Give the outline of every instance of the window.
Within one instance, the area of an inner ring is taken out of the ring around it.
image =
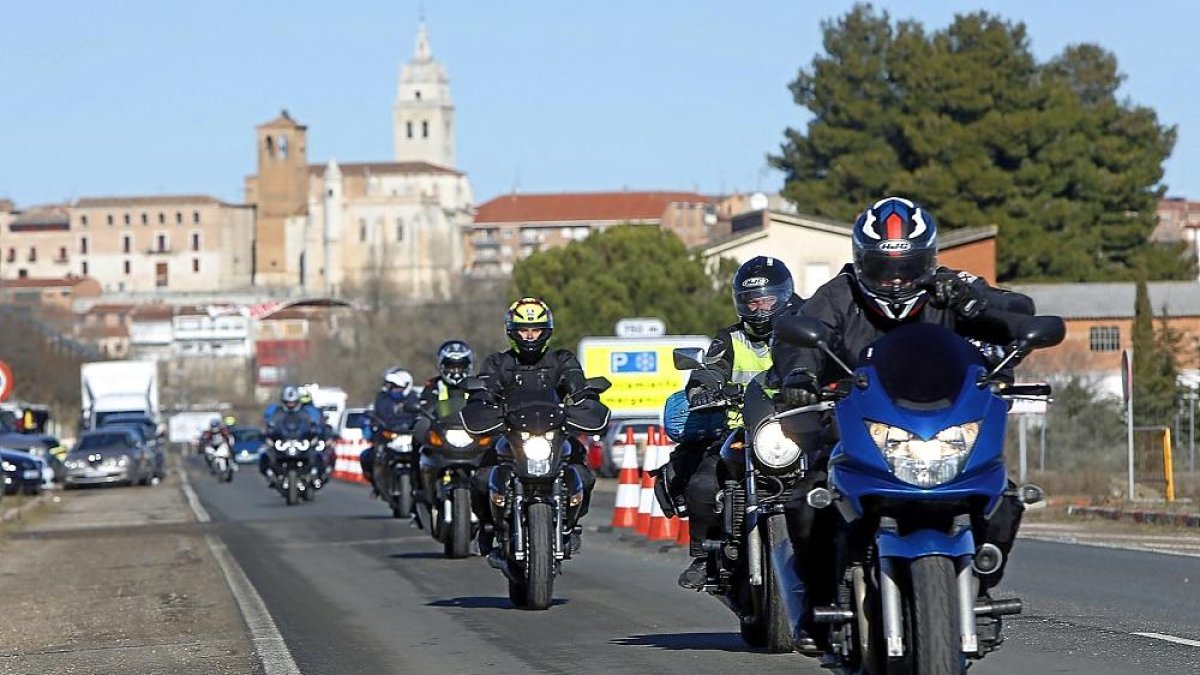
[[[406,124],[406,134],[409,139],[413,138],[414,133],[413,132],[413,122],[409,120]]]
[[[159,224],[165,224],[166,220],[165,218],[165,214],[161,211],[158,215],[158,220]]]
[[[178,225],[183,223],[183,216],[181,212],[176,212],[175,217],[175,221]]]
[[[274,155],[274,142],[272,137],[268,135],[265,139],[265,148],[267,155],[273,157]]]
[[[148,215],[145,213],[141,213],[140,216],[140,221],[142,225],[148,225]]]
[[[201,245],[200,247],[201,235],[197,232],[193,232],[191,239],[191,250],[195,252],[200,251]]]
[[[367,240],[367,226],[365,218],[359,218],[359,235],[360,243],[365,243]]]
[[[88,219],[87,215],[82,215],[80,218],[80,223],[82,227],[87,227],[88,225]]]
[[[132,237],[129,235],[124,235],[122,239],[122,253],[130,253],[132,246]]]
[[[166,235],[161,233],[156,236],[157,250],[159,252],[164,252],[168,251],[168,240]]]
[[[84,277],[88,274],[89,270],[87,261],[81,261],[81,273]]]
[[[193,220],[191,221],[195,224],[201,223],[200,222],[200,214],[198,211],[194,211],[192,215],[193,215]]]
[[[6,258],[6,262],[12,263],[16,261],[16,248],[10,247],[7,254]]]
[[[421,100],[421,91],[419,90],[415,90],[414,92],[416,101],[417,100]]]
[[[278,144],[279,156],[285,160],[288,156],[288,140],[287,136],[281,135],[278,139]]]
[[[197,258],[192,258],[192,270],[195,274],[200,272],[200,260]]]
[[[403,235],[404,231],[402,218],[397,218],[395,222],[395,240],[399,242],[403,241]]]
[[[1089,349],[1093,352],[1101,352],[1116,351],[1120,349],[1120,329],[1116,326],[1095,326],[1090,328],[1089,333]]]
[[[30,247],[30,250],[28,260],[30,262],[36,262],[37,258],[37,254],[36,247]]]
[[[84,255],[88,254],[88,238],[85,236],[80,238],[80,254]]]
[[[59,253],[58,260],[63,261],[67,260],[67,246],[61,246]]]
[[[123,264],[123,270],[125,275],[131,275],[131,263],[129,260],[125,260]]]
[[[107,225],[111,226],[115,223],[114,222],[113,216],[110,214],[106,216],[106,221]]]
[[[131,224],[131,219],[130,214],[127,213],[123,215],[123,223],[127,226]]]
[[[429,126],[428,121],[422,121],[422,138],[428,138],[429,132],[428,134]]]

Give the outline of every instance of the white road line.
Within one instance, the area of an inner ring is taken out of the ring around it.
[[[1137,632],[1132,635],[1161,640],[1178,644],[1195,647],[1200,647],[1200,641],[1177,637],[1171,635],[1149,632]]]
[[[245,623],[250,632],[255,651],[263,668],[264,675],[302,675],[264,602],[245,573],[222,541],[210,534],[204,537],[220,567]],[[181,461],[178,469],[184,494],[198,521],[202,523],[209,522],[211,518],[191,486]]]

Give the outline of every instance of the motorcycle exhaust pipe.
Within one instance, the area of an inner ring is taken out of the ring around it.
[[[977,601],[974,606],[974,611],[977,616],[999,616],[1020,614],[1023,610],[1023,605],[1021,600],[1016,598],[1011,599],[988,601],[987,600]]]
[[[1004,558],[1003,554],[997,546],[991,543],[984,543],[977,551],[974,557],[972,565],[975,572],[984,576],[993,574],[997,572],[1003,564]]]

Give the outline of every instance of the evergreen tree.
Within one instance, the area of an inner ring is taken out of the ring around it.
[[[515,264],[513,275],[518,295],[539,296],[549,304],[555,316],[554,345],[574,350],[580,338],[587,335],[612,335],[615,323],[625,317],[658,317],[665,321],[669,333],[710,335],[735,320],[729,286],[736,264],[723,258],[711,275],[702,259],[690,254],[675,234],[657,227],[627,224],[613,227],[563,247],[537,252]]]
[[[1049,62],[1039,64],[1032,53],[1024,26],[983,12],[957,16],[949,27],[929,33],[916,21],[893,22],[888,14],[861,3],[838,20],[824,23],[824,49],[790,86],[796,103],[814,114],[805,130],[787,129],[781,152],[770,161],[786,173],[785,193],[802,211],[849,220],[868,203],[890,194],[910,195],[927,206],[945,229],[991,224],[999,225],[998,277],[1002,280],[1069,280],[1132,279],[1135,267],[1144,266],[1154,279],[1189,277],[1191,264],[1182,246],[1157,246],[1147,243],[1155,224],[1163,162],[1173,147],[1176,130],[1160,125],[1153,110],[1116,99],[1121,79],[1114,55],[1095,45],[1074,45]]]
[[[1157,337],[1154,328],[1152,308],[1145,279],[1137,280],[1136,293],[1135,318],[1132,335],[1133,353],[1133,368],[1134,422],[1138,425],[1169,425],[1173,418],[1175,408],[1177,368],[1174,349],[1180,338],[1169,328],[1165,314]]]

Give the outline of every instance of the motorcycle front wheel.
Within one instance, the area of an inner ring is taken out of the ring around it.
[[[289,469],[286,476],[287,485],[286,502],[288,506],[295,505],[298,501],[298,476],[295,469]]]
[[[526,574],[526,599],[525,608],[533,610],[545,610],[551,605],[553,594],[553,565],[554,559],[553,538],[556,534],[553,527],[553,507],[547,503],[536,503],[529,506],[527,513],[528,556],[525,562]]]
[[[413,510],[413,501],[412,478],[411,474],[406,471],[393,478],[396,482],[396,493],[393,509],[393,515],[395,518],[402,519],[410,517]]]
[[[446,558],[464,558],[468,556],[470,551],[471,531],[471,510],[469,490],[465,487],[458,487],[453,490],[451,496],[451,521],[448,525],[443,522],[444,551]]]

